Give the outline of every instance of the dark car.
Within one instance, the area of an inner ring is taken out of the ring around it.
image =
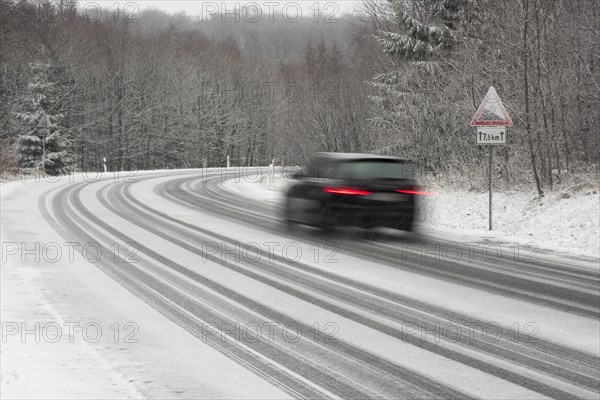
[[[407,160],[391,156],[341,153],[319,153],[302,172],[294,175],[295,181],[286,193],[285,218],[288,224],[298,223],[323,228],[334,226],[354,226],[366,228],[387,227],[412,232],[418,196],[427,194],[420,189],[415,180],[415,171],[414,164]]]

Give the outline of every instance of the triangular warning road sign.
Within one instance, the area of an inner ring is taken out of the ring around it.
[[[470,124],[472,126],[512,126],[513,124],[509,115],[494,87],[491,85],[483,101],[479,107],[476,113],[473,117]]]

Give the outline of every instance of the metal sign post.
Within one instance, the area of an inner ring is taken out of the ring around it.
[[[489,195],[489,230],[493,230],[493,190],[492,175],[494,145],[505,145],[507,136],[506,131],[506,126],[512,126],[512,121],[494,87],[489,88],[486,96],[473,117],[470,124],[472,126],[477,127],[476,136],[476,142],[480,145],[489,145],[489,162],[488,173]]]
[[[492,205],[493,201],[493,194],[492,173],[493,157],[494,147],[490,145],[489,150],[489,172],[488,170],[489,176],[489,230],[492,231],[493,227],[493,209]]]

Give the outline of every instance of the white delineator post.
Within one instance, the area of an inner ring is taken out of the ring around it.
[[[512,121],[494,87],[491,86],[476,113],[473,117],[470,124],[472,126],[477,127],[476,136],[476,141],[478,145],[489,145],[489,164],[488,168],[489,192],[489,230],[493,230],[493,185],[492,181],[493,155],[494,145],[502,145],[506,144],[506,127],[513,125]]]
[[[269,164],[268,177],[267,187],[269,188],[271,183],[274,181],[274,169],[275,159],[272,159],[272,161],[270,165]]]
[[[42,115],[38,123],[36,128],[41,132],[43,136],[42,141],[42,160],[41,164],[42,168],[42,172],[45,172],[46,148],[46,141],[50,133],[50,129],[53,127],[45,111],[42,110]]]

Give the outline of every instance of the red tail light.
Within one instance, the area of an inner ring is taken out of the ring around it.
[[[425,196],[430,196],[434,194],[429,192],[428,192],[417,189],[399,189],[395,191],[402,194],[416,195]]]
[[[369,191],[357,188],[347,187],[326,187],[322,189],[324,192],[332,194],[345,195],[358,195],[358,196],[371,194],[371,192]]]

